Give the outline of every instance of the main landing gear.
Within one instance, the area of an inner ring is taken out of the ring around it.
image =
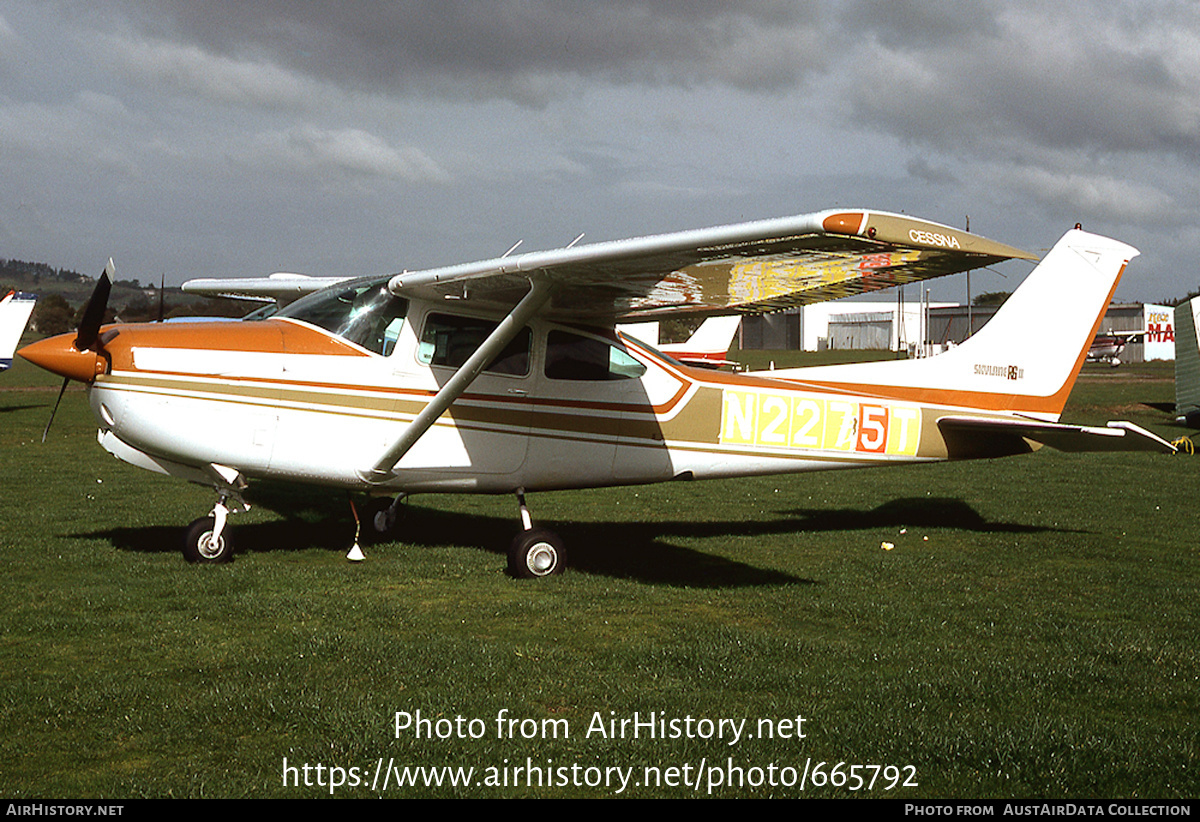
[[[566,555],[565,546],[561,538],[553,532],[546,529],[534,528],[531,517],[525,502],[524,492],[521,488],[517,493],[523,531],[517,534],[510,546],[508,554],[508,572],[515,578],[537,578],[561,574],[566,564]]]
[[[520,488],[517,492],[522,528],[513,540],[508,551],[507,571],[512,577],[528,579],[561,574],[566,564],[565,546],[561,538],[552,531],[533,527],[532,519],[525,501],[524,490]],[[382,496],[371,500],[365,508],[363,519],[369,531],[377,537],[393,534],[404,513],[403,503],[408,494],[402,493],[393,499]],[[361,559],[361,553],[351,558]]]
[[[373,497],[366,506],[364,511],[365,519],[371,533],[378,537],[385,537],[395,532],[404,512],[403,504],[407,497],[408,493],[401,493],[394,498],[387,497]]]
[[[547,529],[534,527],[525,499],[524,490],[520,488],[516,494],[519,507],[522,530],[515,536],[508,550],[507,572],[515,578],[530,579],[561,574],[565,568],[567,555],[564,542],[558,535]],[[250,509],[236,491],[222,488],[210,514],[194,521],[187,529],[182,552],[188,563],[205,564],[227,563],[233,561],[234,543],[227,521],[230,514]],[[393,533],[404,509],[402,505],[408,494],[401,494],[394,498],[378,498],[369,503],[364,513],[369,531],[378,537]],[[351,559],[361,559],[361,553],[351,550]]]

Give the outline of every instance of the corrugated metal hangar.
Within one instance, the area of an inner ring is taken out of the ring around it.
[[[913,357],[933,354],[962,342],[985,325],[997,310],[997,306],[967,306],[948,303],[909,304],[857,301],[835,301],[772,314],[744,317],[738,336],[742,350],[907,350]],[[1120,357],[1122,362],[1138,362],[1155,359],[1174,359],[1173,307],[1152,304],[1110,304],[1097,335],[1118,334],[1129,338]]]

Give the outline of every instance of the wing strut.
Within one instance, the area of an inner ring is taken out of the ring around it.
[[[512,341],[531,318],[550,299],[552,288],[550,282],[542,278],[530,278],[530,290],[438,392],[429,404],[420,412],[395,443],[385,452],[371,469],[358,473],[363,480],[376,484],[385,482],[394,477],[393,468],[420,438],[467,388],[492,360]]]

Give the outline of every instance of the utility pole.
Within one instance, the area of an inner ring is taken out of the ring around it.
[[[971,282],[970,277],[971,273],[968,269],[966,273],[967,299],[968,323],[968,330],[965,338],[970,338],[973,334],[973,312],[972,303]],[[969,214],[966,217],[965,229],[969,234],[970,230]]]

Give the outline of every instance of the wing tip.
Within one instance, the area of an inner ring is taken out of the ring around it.
[[[839,212],[829,213],[822,221],[822,227],[828,233],[833,233],[851,235],[859,235],[863,233],[870,212],[859,210],[860,211]]]
[[[1037,255],[969,232],[941,224],[904,215],[864,210],[838,211],[824,213],[821,223],[823,230],[828,233],[864,237],[869,240],[895,245],[987,256],[1003,259],[1016,259],[1037,260]]]

